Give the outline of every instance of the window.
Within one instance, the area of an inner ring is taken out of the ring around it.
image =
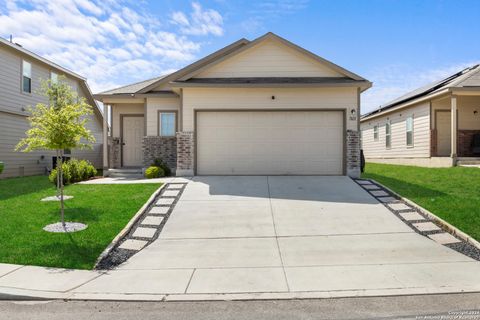
[[[391,122],[389,119],[386,123],[385,129],[386,139],[386,148],[391,148]]]
[[[58,74],[54,72],[51,72],[50,79],[52,84],[57,84],[58,82]]]
[[[413,116],[409,116],[406,120],[406,145],[409,146],[413,146]]]
[[[373,127],[374,141],[378,141],[379,138],[378,125],[376,125]]]
[[[159,115],[159,135],[162,136],[175,136],[176,130],[176,116],[175,112],[160,112]]]
[[[22,91],[26,93],[31,93],[31,88],[32,84],[31,77],[31,65],[29,62],[23,61],[22,64]]]

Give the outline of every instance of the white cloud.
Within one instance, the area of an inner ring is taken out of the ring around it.
[[[366,91],[362,96],[362,113],[364,114],[374,110],[380,106],[385,104],[413,90],[433,82],[441,80],[479,62],[471,61],[472,62],[458,63],[433,69],[426,69],[422,70],[411,66],[398,64],[390,65],[374,69],[373,71],[365,75],[366,78],[373,82],[373,87]]]
[[[97,92],[121,85],[157,76],[166,70],[177,69],[195,58],[201,47],[200,41],[189,38],[193,35],[223,35],[222,17],[218,12],[210,9],[204,9],[197,3],[192,3],[192,12],[184,13],[185,22],[176,14],[178,23],[173,26],[168,22],[169,16],[157,17],[145,12],[141,2],[137,3],[129,0],[116,1],[88,0],[0,0],[0,36],[7,38],[12,34],[15,42],[36,53],[88,78],[92,91]],[[166,19],[166,23],[162,23],[161,19]]]
[[[171,22],[176,25],[180,26],[183,33],[189,35],[206,35],[211,34],[217,36],[223,35],[223,18],[218,12],[212,9],[208,9],[204,10],[198,2],[193,2],[192,7],[193,11],[188,19],[186,14],[180,11],[174,12],[171,16]]]

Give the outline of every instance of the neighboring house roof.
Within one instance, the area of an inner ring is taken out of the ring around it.
[[[397,98],[362,116],[364,118],[376,116],[384,113],[390,109],[403,104],[407,107],[409,102],[413,103],[419,99],[446,89],[453,88],[480,87],[480,65],[474,65],[474,66],[466,68],[456,73],[441,80],[433,82],[424,86],[409,92]]]
[[[0,45],[4,45],[10,48],[29,56],[29,57],[47,65],[62,72],[63,74],[68,75],[78,80],[83,88],[87,94],[87,98],[95,107],[95,109],[99,115],[103,118],[103,114],[94,98],[90,88],[85,77],[80,76],[80,75],[61,66],[39,55],[24,48],[20,45],[16,43],[13,43],[6,39],[0,37]]]
[[[145,94],[159,94],[168,92],[151,91],[163,84],[170,84],[174,86],[199,85],[234,85],[257,84],[268,84],[272,85],[281,84],[329,84],[336,85],[356,83],[366,89],[370,87],[371,83],[365,79],[304,49],[270,32],[252,41],[241,39],[197,61],[171,74],[125,86],[94,95],[95,98],[100,99],[106,96],[114,96],[129,95],[141,96]],[[295,77],[287,78],[286,77],[250,78],[223,78],[193,79],[194,76],[202,71],[243,51],[267,39],[274,39],[281,42],[303,54],[308,56],[345,76],[344,78]]]

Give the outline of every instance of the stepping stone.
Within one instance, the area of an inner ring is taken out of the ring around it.
[[[156,228],[140,227],[138,227],[134,232],[132,236],[134,237],[147,238],[153,238],[157,230]]]
[[[54,196],[48,196],[50,197],[46,197],[40,200],[44,202],[51,201],[59,201],[61,200],[60,197]],[[63,198],[64,200],[68,200],[73,198],[73,196],[64,195]]]
[[[156,203],[156,205],[169,205],[174,204],[172,203],[176,200],[173,198],[160,198]]]
[[[393,210],[397,211],[402,210],[413,210],[410,207],[403,203],[390,203],[392,204],[388,204],[388,208],[389,207]]]
[[[408,221],[421,220],[426,220],[423,216],[418,213],[414,211],[410,211],[412,212],[403,212],[398,214],[404,219]]]
[[[438,233],[436,234],[428,235],[429,239],[430,238],[436,242],[443,245],[446,244],[458,243],[461,242],[461,241],[450,234],[448,233]]]
[[[152,207],[149,212],[151,214],[167,214],[167,213],[170,208],[171,207]]]
[[[120,249],[124,249],[129,250],[138,251],[144,248],[147,243],[147,241],[140,240],[128,239],[119,246]]]
[[[167,190],[182,190],[180,189],[184,186],[183,185],[177,184],[170,184],[167,188]]]
[[[181,190],[166,190],[162,195],[162,196],[169,197],[177,197],[180,191]]]
[[[377,197],[380,196],[386,196],[390,195],[386,192],[382,190],[378,190],[380,191],[371,191],[371,193],[372,195]]]
[[[418,230],[423,232],[430,231],[434,231],[441,230],[438,226],[431,222],[421,222],[417,223],[413,223],[413,226]]]
[[[378,197],[377,200],[379,200],[384,203],[389,203],[398,201],[397,200],[397,199],[393,197]]]
[[[152,216],[149,216],[145,217],[141,224],[144,225],[153,225],[157,226],[160,225],[163,220],[163,217]]]
[[[356,182],[362,185],[370,185],[373,183],[367,180],[356,180]]]
[[[379,189],[381,188],[376,185],[373,184],[369,185],[362,185],[363,188],[369,190],[381,190]]]

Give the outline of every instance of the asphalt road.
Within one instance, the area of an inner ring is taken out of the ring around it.
[[[251,301],[202,302],[127,302],[61,301],[0,301],[0,319],[46,319],[51,320],[80,319],[97,320],[113,319],[120,320],[127,319],[158,320],[173,319],[177,320],[190,319],[200,320],[205,319],[233,319],[237,320],[268,319],[280,320],[285,319],[430,319],[480,319],[480,293],[476,294],[463,294],[391,297],[358,298],[309,300]]]

